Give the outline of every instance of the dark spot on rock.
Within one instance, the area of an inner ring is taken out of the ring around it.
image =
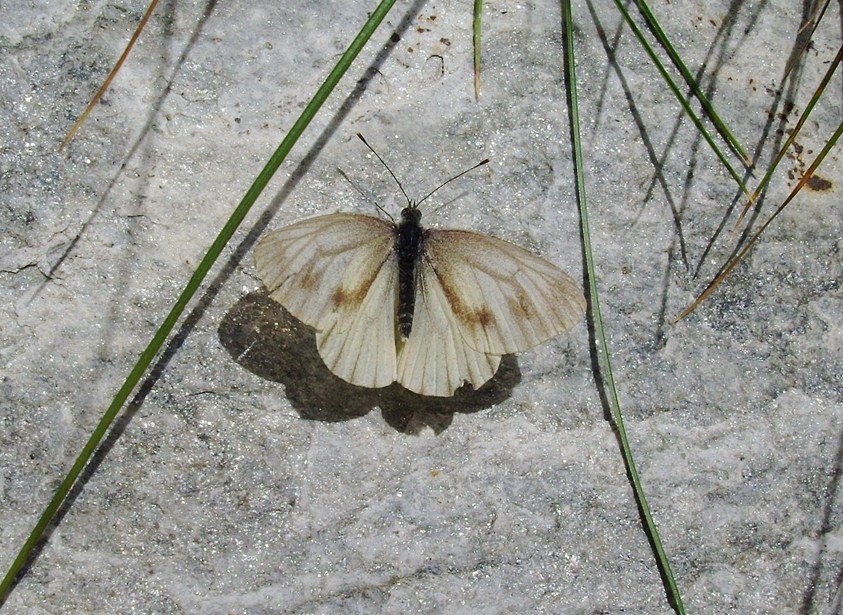
[[[822,192],[830,191],[833,187],[832,182],[815,174],[807,180],[806,185],[807,188],[813,191]]]

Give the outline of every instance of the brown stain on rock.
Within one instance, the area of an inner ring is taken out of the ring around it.
[[[825,192],[833,190],[833,183],[829,180],[815,174],[814,173],[806,182],[805,186],[809,189],[816,192]]]

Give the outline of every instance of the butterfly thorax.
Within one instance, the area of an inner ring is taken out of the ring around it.
[[[412,327],[416,290],[416,263],[422,252],[424,231],[420,223],[421,213],[414,203],[402,210],[400,223],[398,224],[395,245],[398,263],[398,300],[397,317],[400,335],[405,339],[409,337]]]

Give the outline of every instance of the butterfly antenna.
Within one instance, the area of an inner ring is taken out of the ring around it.
[[[378,210],[395,223],[394,218],[378,203],[364,193],[362,189],[354,183],[342,169],[338,168],[337,170],[342,176],[364,199],[371,204]]]
[[[435,193],[440,189],[451,182],[476,169],[490,162],[488,158],[481,161],[475,165],[450,178],[435,188],[426,195],[416,203],[416,207],[419,205]]]
[[[383,159],[375,150],[365,139],[361,133],[357,133],[357,136],[377,158],[383,165],[389,173],[399,187],[402,193],[405,197],[409,205],[413,203],[412,202],[398,179]]]

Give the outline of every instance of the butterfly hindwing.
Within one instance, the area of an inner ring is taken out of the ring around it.
[[[462,230],[428,230],[425,237],[424,258],[438,281],[466,344],[477,351],[494,355],[510,354],[528,349],[565,331],[578,322],[585,308],[585,300],[575,281],[556,266],[511,243],[489,236]]]
[[[397,380],[403,387],[420,394],[430,396],[451,396],[466,380],[476,389],[489,380],[497,370],[501,357],[477,351],[467,345],[453,311],[439,282],[432,269],[422,257],[417,266],[417,290],[411,333],[398,354]]]
[[[395,316],[397,308],[397,285],[398,275],[394,254],[391,250],[389,256],[378,270],[371,284],[366,284],[366,291],[360,302],[352,301],[340,305],[321,321],[316,334],[317,350],[330,371],[349,383],[374,389],[387,386],[396,380],[396,329]]]

